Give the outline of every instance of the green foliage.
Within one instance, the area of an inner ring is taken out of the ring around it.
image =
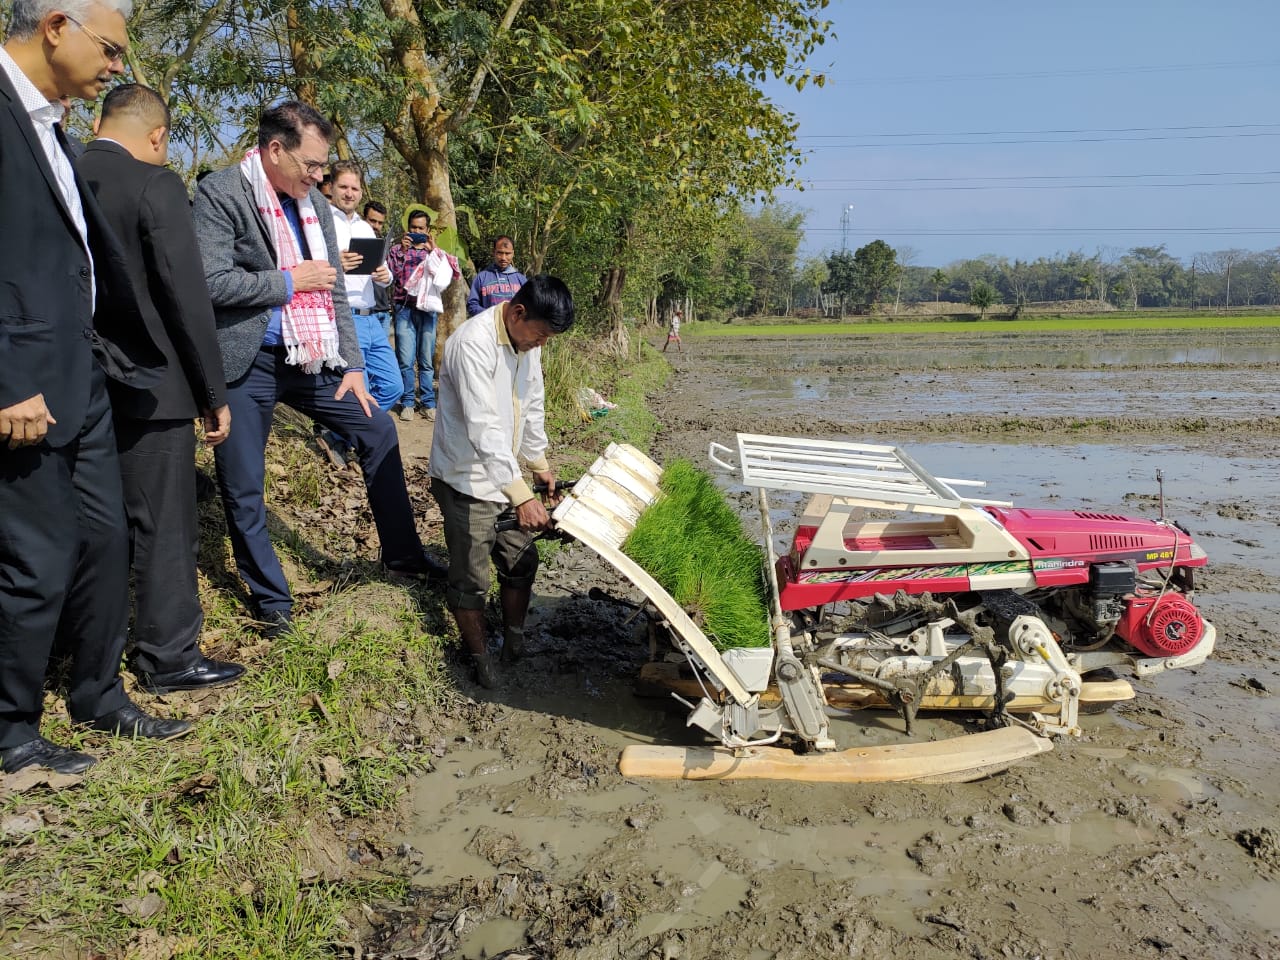
[[[929,280],[934,289],[935,297],[935,302],[940,301],[941,289],[947,284],[947,274],[939,268],[934,270],[930,275]]]
[[[896,280],[902,268],[898,263],[895,250],[882,240],[877,239],[856,250],[853,258],[856,280],[856,289],[861,300],[871,307],[880,302],[883,291]]]
[[[768,646],[770,642],[762,554],[758,546],[745,536],[738,517],[710,476],[683,459],[666,466],[660,484],[663,495],[642,514],[622,550],[654,577],[691,616],[718,649]]]
[[[845,304],[856,299],[859,287],[857,266],[852,255],[845,250],[829,255],[826,262],[828,276],[822,288],[823,292],[838,297],[842,316],[844,312]]]
[[[984,280],[977,280],[972,284],[968,304],[980,308],[980,318],[985,318],[985,311],[994,304],[1000,302],[999,294],[992,285]]]
[[[696,260],[707,234],[697,225],[791,180],[799,157],[794,145],[795,121],[763,95],[761,81],[777,78],[796,88],[825,80],[802,65],[829,33],[821,13],[829,0],[767,0],[738,7],[730,17],[716,0],[654,5],[650,0],[525,0],[521,3],[468,0],[426,6],[402,0],[356,0],[343,4],[295,4],[272,0],[157,0],[139,7],[131,25],[136,73],[172,96],[177,160],[190,169],[220,164],[240,151],[260,105],[291,94],[311,101],[337,120],[346,149],[374,171],[373,191],[392,211],[409,200],[427,201],[459,230],[454,253],[484,249],[499,232],[513,235],[520,267],[561,274],[578,296],[586,327],[621,323],[620,282],[603,298],[594,295],[605,267],[622,268],[617,280],[660,244],[684,261]],[[651,284],[642,296],[655,295],[667,271],[639,269],[631,276]]]

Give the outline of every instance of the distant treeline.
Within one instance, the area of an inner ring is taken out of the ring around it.
[[[839,251],[803,260],[796,255],[804,232],[804,213],[786,206],[770,205],[742,215],[742,231],[731,249],[714,259],[721,283],[708,285],[731,294],[707,311],[741,316],[862,313],[922,302],[971,305],[982,311],[1001,303],[1007,309],[1048,302],[1087,301],[1124,310],[1263,307],[1280,305],[1280,248],[1261,251],[1231,249],[1199,253],[1185,262],[1169,254],[1164,246],[1102,247],[1091,254],[1078,250],[1028,261],[991,255],[935,266],[919,265],[919,252],[906,245],[895,248],[878,239],[848,251]]]

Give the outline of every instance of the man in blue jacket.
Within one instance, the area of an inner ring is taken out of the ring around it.
[[[513,267],[514,247],[511,237],[503,235],[494,242],[492,263],[478,273],[471,285],[467,303],[467,315],[473,316],[499,303],[510,301],[527,281],[527,277]]]

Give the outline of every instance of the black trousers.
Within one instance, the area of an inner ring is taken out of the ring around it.
[[[130,542],[130,563],[133,573],[134,607],[132,638],[135,645],[133,667],[144,674],[178,672],[194,665],[200,656],[199,639],[204,617],[198,597],[197,562],[199,535],[197,515],[194,426],[191,419],[147,421],[117,417],[114,423]]]
[[[38,737],[47,666],[54,643],[73,655],[67,693],[68,709],[73,720],[87,723],[128,703],[118,674],[128,623],[128,543],[117,454],[104,376],[95,365],[86,417],[77,438],[56,450],[45,444],[13,450],[0,445],[0,749],[15,746]]]
[[[406,561],[423,554],[407,492],[395,425],[387,413],[375,407],[368,418],[351,392],[340,401],[333,399],[342,379],[330,370],[310,375],[284,362],[283,352],[263,347],[244,376],[228,385],[228,401],[233,425],[227,440],[215,448],[217,476],[237,568],[248,588],[256,615],[292,609],[292,594],[269,537],[264,496],[265,451],[275,405],[281,401],[338,434],[356,449],[384,562]]]

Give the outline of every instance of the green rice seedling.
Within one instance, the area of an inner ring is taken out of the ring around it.
[[[689,614],[718,649],[769,646],[770,640],[762,554],[758,546],[744,535],[740,520],[710,476],[686,460],[673,461],[663,472],[660,498],[642,514],[622,550],[648,572]]]

